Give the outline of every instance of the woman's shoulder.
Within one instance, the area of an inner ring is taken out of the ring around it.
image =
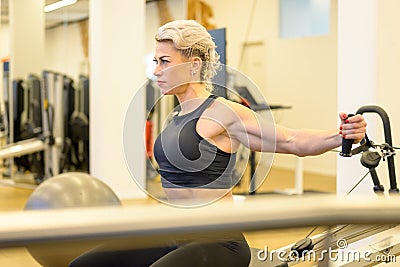
[[[222,97],[217,97],[215,103],[216,101],[216,107],[221,106],[231,109],[232,111],[239,112],[249,111],[251,110],[242,104],[232,100]]]
[[[252,111],[241,104],[223,97],[217,97],[213,103],[209,106],[205,112],[205,116],[206,115],[215,119],[219,121],[223,124],[226,125],[230,124],[235,121],[240,120],[249,114],[247,113]]]

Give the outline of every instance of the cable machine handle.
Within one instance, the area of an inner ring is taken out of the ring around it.
[[[351,151],[353,143],[354,143],[354,139],[347,139],[343,137],[342,140],[342,151],[338,154],[343,157],[351,157],[352,155]],[[354,114],[348,114],[348,117],[350,117],[354,116]]]

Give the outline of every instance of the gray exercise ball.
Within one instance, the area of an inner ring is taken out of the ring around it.
[[[86,173],[74,172],[68,172],[50,178],[41,183],[33,192],[30,196],[25,206],[25,210],[41,210],[86,207],[106,206],[121,205],[120,200],[110,187],[100,180]],[[74,258],[100,244],[96,242],[78,242],[66,241],[62,242],[49,244],[40,244],[30,245],[27,249],[33,258],[44,267],[66,267]]]

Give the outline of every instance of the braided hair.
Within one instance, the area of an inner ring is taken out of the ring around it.
[[[211,82],[212,79],[216,74],[220,66],[219,56],[216,50],[216,46],[211,36],[203,26],[194,20],[176,20],[165,24],[158,29],[155,36],[155,40],[159,42],[166,41],[172,41],[176,49],[182,53],[185,57],[190,58],[194,56],[199,57],[202,61],[202,68],[200,72],[200,81],[206,83],[207,90],[212,91],[213,88]]]

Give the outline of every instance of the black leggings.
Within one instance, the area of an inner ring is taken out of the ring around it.
[[[248,267],[251,256],[250,249],[242,234],[235,235],[235,239],[225,240],[215,240],[211,242],[204,240],[198,240],[182,245],[174,245],[157,248],[153,248],[125,250],[126,249],[112,250],[106,248],[110,246],[100,247],[84,254],[75,259],[69,266],[72,267],[111,267],[109,266],[128,267],[182,267],[219,267],[223,266],[242,267]]]

